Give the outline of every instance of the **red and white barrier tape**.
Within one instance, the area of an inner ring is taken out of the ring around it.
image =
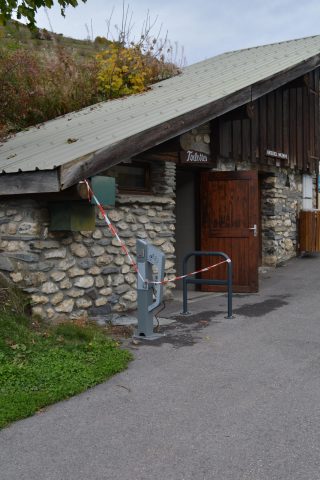
[[[189,276],[195,275],[198,273],[205,272],[217,267],[225,263],[229,263],[232,261],[229,259],[227,259],[207,267],[200,269],[196,271],[169,279],[160,281],[148,281],[148,283],[153,284],[165,284],[171,282],[178,281],[176,280],[181,280]]]
[[[166,284],[170,282],[174,282],[180,280],[189,276],[195,275],[199,273],[205,272],[217,267],[225,263],[229,263],[232,261],[230,259],[224,260],[217,263],[193,272],[183,275],[174,277],[170,279],[159,281],[151,281],[147,279],[144,279],[139,271],[137,264],[133,259],[130,254],[125,244],[120,237],[116,229],[108,217],[104,209],[95,195],[90,186],[88,181],[85,178],[82,183],[86,184],[88,195],[88,199],[90,202],[92,198],[93,199],[100,211],[113,237],[115,237],[118,241],[122,250],[129,260],[136,273],[137,273],[142,281],[150,284],[157,285]]]

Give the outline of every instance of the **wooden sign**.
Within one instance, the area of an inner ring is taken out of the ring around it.
[[[180,154],[181,163],[186,164],[207,164],[211,163],[211,160],[210,155],[206,154],[207,153],[200,152],[193,150],[188,150],[186,151],[181,151]]]
[[[280,152],[278,152],[267,149],[266,152],[266,156],[267,156],[280,159],[288,160],[288,154]]]

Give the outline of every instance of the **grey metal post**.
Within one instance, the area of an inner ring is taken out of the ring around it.
[[[162,251],[142,240],[138,239],[136,244],[137,256],[137,265],[140,275],[137,273],[137,292],[138,314],[138,326],[134,336],[150,340],[158,338],[162,335],[156,334],[153,331],[153,310],[162,302],[163,289],[163,285],[154,285],[146,280],[152,281],[162,280],[164,276],[165,255]],[[158,275],[154,278],[152,267],[152,265],[156,265],[158,270]],[[155,300],[152,298],[155,294]]]

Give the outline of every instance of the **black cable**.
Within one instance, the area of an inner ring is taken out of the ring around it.
[[[154,314],[154,318],[155,317],[157,322],[157,326],[154,328],[156,328],[158,332],[159,330],[160,325],[158,316],[166,307],[166,306],[164,299],[161,303],[162,307],[157,311],[158,312]]]

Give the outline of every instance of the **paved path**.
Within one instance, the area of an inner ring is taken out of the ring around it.
[[[128,370],[105,383],[66,402],[62,402],[31,418],[16,423],[0,432],[0,480],[256,480],[316,480],[320,479],[320,269],[320,257],[294,260],[270,273],[263,280],[260,294],[236,295],[234,299],[236,318],[230,320],[224,319],[226,303],[224,296],[205,296],[191,305],[194,315],[182,322],[181,318],[168,327],[166,339],[159,344],[139,347],[135,352],[136,358]],[[170,305],[164,315],[172,314],[177,307]]]

